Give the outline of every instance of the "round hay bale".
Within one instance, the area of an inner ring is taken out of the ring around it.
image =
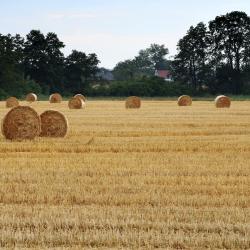
[[[50,103],[58,103],[62,102],[62,96],[58,93],[53,93],[55,94],[51,94],[49,98]]]
[[[81,98],[77,97],[75,97],[71,98],[68,102],[68,107],[71,109],[79,109],[83,108],[85,104],[83,100]]]
[[[57,111],[51,110],[49,110],[44,112],[40,115],[41,121],[41,131],[40,136],[43,137],[62,137],[66,136],[68,128],[68,122],[65,116],[61,113]]]
[[[86,101],[86,97],[81,94],[77,94],[73,97],[75,97],[79,98],[85,102]]]
[[[192,98],[190,96],[186,95],[183,95],[179,97],[178,100],[178,105],[181,106],[191,106],[192,104]]]
[[[26,95],[26,101],[31,103],[32,102],[38,101],[37,100],[37,95],[33,93],[30,93]]]
[[[219,95],[221,96],[217,96],[215,100],[216,109],[217,108],[229,108],[231,106],[231,102],[230,98],[224,95]]]
[[[33,139],[40,134],[41,125],[40,118],[36,111],[30,107],[26,106],[17,106],[19,107],[15,107],[8,112],[4,118],[2,122],[2,132],[6,139],[13,140],[21,141],[24,140],[31,140]]]
[[[6,101],[6,106],[7,108],[11,108],[19,106],[19,102],[17,98],[15,97],[9,97]]]
[[[139,97],[135,96],[131,96],[127,98],[125,103],[125,107],[128,109],[129,108],[140,108],[141,106],[141,99]]]

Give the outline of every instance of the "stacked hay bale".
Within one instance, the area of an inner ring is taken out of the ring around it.
[[[6,106],[7,108],[11,108],[19,106],[19,102],[17,98],[15,97],[9,97],[6,101]]]
[[[125,103],[125,107],[128,109],[137,109],[141,107],[141,99],[139,97],[135,96],[131,96],[127,98]]]
[[[62,96],[58,93],[53,93],[55,94],[51,94],[49,98],[50,103],[61,103],[62,101]]]
[[[183,95],[179,97],[178,100],[178,105],[181,106],[191,106],[192,104],[192,98],[190,96],[186,95]]]
[[[65,116],[61,113],[57,111],[51,110],[49,110],[44,112],[40,115],[41,123],[41,131],[40,136],[43,137],[65,137],[67,133],[68,127],[68,122]]]
[[[2,133],[6,139],[18,141],[27,140],[31,140],[38,136],[45,137],[65,137],[67,133],[68,127],[68,122],[65,116],[61,113],[57,111],[49,110],[44,112],[39,116],[37,112],[32,108],[28,106],[19,106],[11,109],[6,115],[2,121],[2,125],[1,129]]]
[[[13,140],[21,141],[30,139],[29,140],[33,139],[40,134],[41,125],[40,118],[36,111],[30,107],[26,106],[17,106],[19,107],[15,107],[8,112],[4,118],[2,122],[2,132],[6,139]]]
[[[37,95],[33,93],[30,93],[26,95],[26,101],[31,103],[32,102],[38,101],[37,100]]]
[[[86,97],[83,95],[81,94],[77,94],[73,97],[79,98],[84,102],[86,102]]]
[[[68,107],[71,109],[82,109],[84,107],[85,103],[80,97],[73,97],[69,99],[68,103]]]
[[[219,95],[221,96],[217,96],[215,100],[216,109],[217,108],[229,108],[231,106],[231,102],[230,98],[224,95]]]

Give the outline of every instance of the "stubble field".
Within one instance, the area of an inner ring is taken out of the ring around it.
[[[69,131],[67,137],[62,139],[50,139],[38,138],[34,141],[18,142],[8,142],[0,135],[0,247],[33,248],[60,248],[85,249],[89,248],[116,249],[201,249],[205,248],[250,249],[250,102],[233,102],[231,109],[215,109],[213,102],[197,101],[190,107],[178,107],[174,101],[161,101],[149,100],[142,103],[142,108],[138,110],[125,110],[123,101],[89,101],[84,110],[69,110],[66,102],[59,104],[50,104],[46,102],[38,102],[31,105],[40,113],[48,109],[59,110],[67,116],[69,123]],[[7,113],[4,102],[0,102],[0,119]]]

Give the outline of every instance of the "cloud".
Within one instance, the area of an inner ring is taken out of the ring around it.
[[[84,13],[80,12],[79,13],[75,12],[59,12],[57,13],[50,13],[49,15],[49,19],[56,20],[74,19],[91,19],[96,18],[99,16],[95,13],[88,12]]]
[[[113,10],[109,9],[111,10],[104,10],[106,11],[101,10],[97,10],[93,11],[89,10],[90,11],[68,11],[52,12],[47,14],[48,19],[53,20],[59,20],[63,21],[68,20],[74,21],[85,20],[94,19],[103,20],[104,18],[107,19],[111,20],[113,18],[120,18],[126,16],[126,13],[124,13],[124,10],[120,9]]]

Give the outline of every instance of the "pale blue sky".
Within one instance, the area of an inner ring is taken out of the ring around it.
[[[133,58],[139,50],[147,47],[152,43],[166,44],[170,51],[170,55],[174,55],[176,51],[176,45],[178,41],[186,32],[189,27],[196,24],[201,21],[207,22],[217,16],[235,10],[245,11],[250,16],[250,0],[153,0],[62,0],[45,0],[41,1],[33,0],[0,0],[0,33],[5,34],[9,33],[25,35],[32,29],[39,29],[44,33],[51,31],[57,33],[60,39],[65,43],[66,47],[63,51],[66,55],[70,53],[73,48],[88,53],[96,52],[101,62],[100,66],[111,68],[118,62],[125,59]]]

